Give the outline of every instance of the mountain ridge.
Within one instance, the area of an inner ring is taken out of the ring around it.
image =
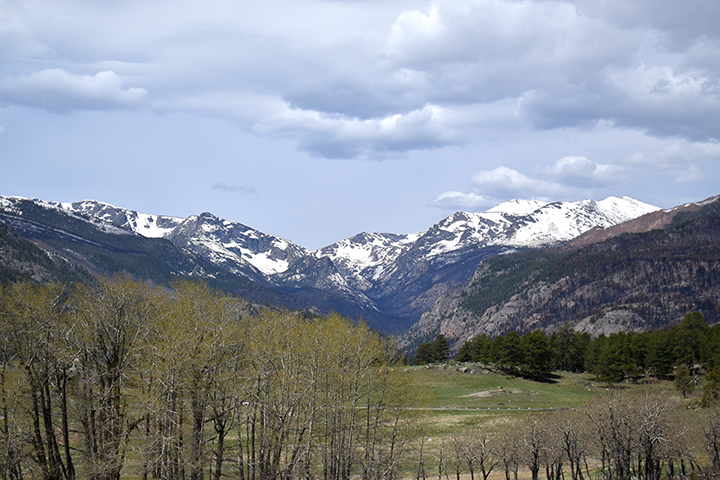
[[[27,209],[31,203],[37,216],[44,216],[58,228],[65,222],[87,222],[86,241],[101,234],[89,231],[94,229],[107,235],[136,236],[152,242],[169,242],[182,251],[209,263],[196,275],[235,275],[295,299],[292,304],[318,305],[364,319],[387,334],[407,329],[446,291],[469,280],[484,257],[516,249],[536,248],[560,245],[594,227],[608,227],[658,208],[629,198],[609,197],[603,201],[547,202],[517,200],[501,204],[486,212],[456,212],[424,231],[412,234],[361,233],[316,250],[308,250],[284,238],[262,232],[243,224],[220,218],[207,212],[185,218],[143,213],[92,200],[64,203],[16,197],[0,197],[0,210],[7,215],[23,216],[21,202]],[[51,209],[57,213],[58,218],[51,219]]]
[[[442,295],[399,340],[401,348],[410,349],[442,332],[456,350],[465,342],[480,334],[495,336],[516,329],[522,334],[538,328],[549,334],[565,325],[594,336],[622,331],[638,331],[662,327],[680,320],[687,312],[700,310],[710,323],[720,321],[720,247],[720,197],[712,197],[702,201],[648,214],[606,229],[591,230],[560,247],[495,257],[481,264],[470,282]]]

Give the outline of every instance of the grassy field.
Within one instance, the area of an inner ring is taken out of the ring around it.
[[[556,372],[546,381],[541,382],[495,373],[480,373],[485,370],[472,364],[448,364],[444,366],[416,366],[407,368],[413,393],[414,408],[427,413],[429,433],[442,438],[458,434],[467,428],[479,423],[505,421],[530,412],[538,413],[559,410],[584,408],[598,396],[608,392],[609,388],[627,390],[641,395],[647,393],[672,397],[692,410],[697,404],[701,395],[701,388],[684,400],[676,390],[673,382],[652,379],[636,384],[623,383],[612,387],[603,382],[596,381],[593,375],[567,372]],[[465,373],[460,372],[460,367],[468,367],[469,371]]]
[[[598,386],[590,375],[567,373],[553,375],[548,381],[539,382],[493,373],[480,373],[479,367],[467,366],[476,373],[461,373],[457,365],[448,365],[444,367],[408,367],[416,397],[425,401],[425,407],[439,409],[502,410],[527,410],[571,408],[584,406],[597,392]]]
[[[555,372],[547,381],[536,381],[489,372],[476,365],[468,364],[448,364],[442,365],[406,367],[417,404],[414,407],[437,411],[448,410],[471,414],[475,413],[486,414],[495,412],[505,414],[514,411],[533,411],[583,408],[599,394],[612,388],[642,392],[662,393],[682,398],[676,391],[673,382],[654,379],[649,379],[636,384],[621,383],[610,387],[607,383],[597,381],[593,375],[567,372]],[[685,402],[690,404],[699,400],[701,391],[697,389]],[[464,373],[460,371],[460,367],[466,367],[470,370]]]
[[[624,383],[611,387],[603,382],[597,382],[593,375],[564,372],[556,372],[547,381],[539,382],[497,373],[480,373],[485,370],[474,364],[448,364],[444,366],[416,366],[407,368],[417,410],[425,414],[426,432],[427,471],[429,478],[437,477],[437,459],[441,448],[450,449],[451,438],[476,425],[483,423],[497,424],[517,420],[529,412],[539,415],[558,410],[583,409],[597,397],[608,393],[610,389],[619,389],[640,395],[649,394],[671,397],[688,408],[683,410],[688,421],[698,413],[694,411],[701,396],[701,388],[684,400],[675,389],[673,382],[650,379],[637,384]],[[504,479],[504,475],[499,469],[493,473],[492,479]],[[520,473],[520,478],[530,478],[524,466]],[[468,367],[470,371],[461,374],[459,367]],[[462,475],[461,479],[470,479],[469,475]],[[407,465],[406,472],[414,466]]]

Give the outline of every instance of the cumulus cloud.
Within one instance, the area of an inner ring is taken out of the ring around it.
[[[541,173],[564,184],[582,187],[599,187],[621,183],[623,174],[623,170],[622,166],[610,164],[598,164],[583,156],[566,156],[557,161],[554,165],[541,169]]]
[[[717,27],[720,22],[720,11],[715,0],[695,0],[680,7],[675,0],[654,0],[650,2],[629,2],[625,0],[605,0],[601,2],[594,0],[573,0],[574,4],[582,11],[590,15],[601,17],[606,21],[624,28],[636,28],[649,27],[662,33],[660,40],[665,47],[677,51],[683,50],[701,38],[720,39],[720,32]]]
[[[428,106],[422,109],[403,114],[365,120],[338,115],[332,115],[319,112],[287,108],[285,112],[265,118],[253,127],[254,131],[263,134],[278,134],[297,139],[299,149],[315,156],[338,159],[357,158],[381,159],[387,156],[411,150],[436,148],[457,142],[457,138],[442,126],[442,109]]]
[[[639,2],[579,0],[435,0],[428,8],[408,8],[405,2],[274,1],[250,6],[224,1],[201,7],[189,1],[176,2],[173,7],[153,2],[128,2],[108,13],[104,8],[86,9],[76,4],[60,7],[46,0],[38,0],[46,13],[42,18],[20,8],[0,16],[0,60],[25,59],[0,69],[0,103],[28,105],[59,112],[81,109],[135,108],[149,96],[146,89],[124,87],[122,62],[133,63],[153,94],[155,111],[213,115],[263,134],[295,138],[299,149],[314,155],[333,158],[380,158],[392,154],[474,141],[485,126],[468,120],[459,126],[446,119],[502,104],[502,117],[518,119],[502,128],[592,128],[599,122],[611,122],[616,128],[638,130],[659,138],[681,137],[695,141],[720,142],[720,33],[717,0]],[[53,67],[86,71],[90,63],[106,70],[95,75],[75,75]],[[31,61],[45,70],[19,77]],[[50,55],[55,45],[62,45],[62,53]],[[130,34],[124,26],[131,22],[135,27]]]
[[[663,8],[640,2],[603,1],[603,8],[593,8],[590,2],[519,2],[500,0],[460,1],[438,1],[427,11],[409,10],[399,15],[387,40],[386,54],[396,68],[414,72],[415,86],[429,102],[463,104],[494,101],[509,97],[521,99],[520,114],[540,129],[564,127],[592,127],[601,121],[611,121],[616,127],[638,129],[658,138],[681,137],[696,141],[720,141],[720,120],[715,112],[720,111],[720,71],[717,54],[720,49],[720,36],[717,32],[717,9],[707,0],[702,0],[687,9],[663,0]],[[667,55],[668,41],[673,42],[673,55]]]
[[[84,109],[99,110],[136,108],[146,97],[148,93],[144,88],[123,88],[123,80],[114,71],[103,71],[93,75],[76,75],[61,69],[46,69],[29,75],[3,80],[0,84],[0,98],[4,103],[42,108],[59,113]]]
[[[632,49],[627,48],[628,43],[637,43],[637,34],[616,29],[602,22],[579,15],[572,5],[562,2],[519,2],[498,0],[472,1],[442,1],[426,12],[414,10],[405,12],[399,16],[388,39],[386,55],[399,67],[423,72],[427,97],[467,102],[496,100],[510,96],[517,97],[528,91],[554,85],[584,81],[610,64],[626,64],[632,59]]]
[[[431,206],[445,210],[478,211],[482,211],[494,205],[494,199],[473,193],[467,193],[455,191],[442,193],[430,202]]]
[[[508,167],[501,166],[491,170],[480,171],[471,177],[469,192],[450,191],[442,193],[430,202],[431,206],[446,210],[483,210],[510,199],[533,199],[546,201],[569,197],[573,194],[586,193],[591,190],[619,183],[624,179],[624,171],[622,166],[611,164],[599,164],[583,156],[567,156],[558,160],[555,164],[544,167],[536,167],[534,176],[530,176]]]
[[[545,198],[549,196],[558,196],[564,192],[565,188],[558,183],[550,182],[537,178],[530,177],[513,169],[505,167],[499,167],[493,170],[477,172],[471,179],[471,184],[475,191],[484,192],[496,198]]]
[[[509,199],[530,199],[547,200],[565,196],[571,189],[559,183],[529,176],[508,167],[502,166],[494,169],[481,171],[472,176],[470,183],[470,192],[466,193],[454,191],[442,193],[430,202],[431,206],[448,210],[454,209],[463,210],[481,210],[495,205]]]

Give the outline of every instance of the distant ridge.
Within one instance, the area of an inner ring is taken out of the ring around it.
[[[143,213],[92,200],[64,203],[14,197],[0,197],[0,212],[18,235],[58,258],[77,265],[92,275],[119,270],[158,282],[168,282],[175,278],[202,278],[222,288],[258,301],[270,301],[293,308],[315,308],[322,312],[337,311],[344,315],[362,319],[387,334],[405,331],[446,292],[469,281],[483,258],[505,252],[559,246],[595,227],[607,228],[659,209],[627,197],[571,202],[508,201],[482,213],[456,212],[424,231],[412,234],[362,233],[311,252],[289,240],[205,212],[185,218]],[[30,228],[28,220],[41,227]]]

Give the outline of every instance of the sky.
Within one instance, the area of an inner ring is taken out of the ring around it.
[[[143,212],[183,217],[208,212],[315,249],[361,232],[415,233],[426,229],[457,210],[482,211],[511,198],[566,202],[625,195],[666,209],[720,194],[720,3],[716,0],[522,0],[263,0],[212,0],[205,2],[181,0],[0,0],[0,194],[66,202],[93,199]]]

